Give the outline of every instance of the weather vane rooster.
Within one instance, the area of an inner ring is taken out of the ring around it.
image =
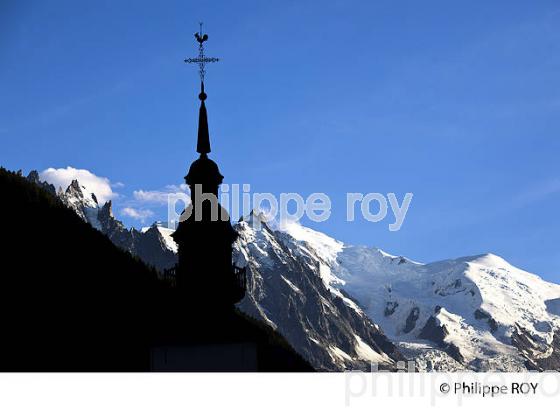
[[[193,63],[198,64],[199,68],[199,72],[201,83],[204,83],[205,69],[206,62],[207,63],[219,62],[219,58],[210,57],[206,57],[204,53],[204,42],[208,40],[208,35],[202,32],[203,23],[201,21],[200,26],[200,31],[194,34],[196,39],[199,44],[199,53],[198,57],[194,58],[190,58],[184,59],[185,63]]]

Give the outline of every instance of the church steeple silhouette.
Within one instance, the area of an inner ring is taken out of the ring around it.
[[[217,164],[207,157],[211,151],[206,104],[207,95],[204,88],[205,63],[214,62],[219,59],[205,57],[203,44],[209,37],[201,32],[194,35],[199,43],[199,57],[191,59],[186,59],[185,63],[198,63],[201,80],[200,102],[197,147],[197,151],[200,155],[191,165],[185,179],[191,190],[191,204],[183,211],[177,230],[171,235],[178,245],[178,264],[176,268],[176,285],[187,303],[203,302],[213,309],[227,309],[243,298],[245,291],[245,272],[232,265],[232,246],[237,237],[237,233],[232,227],[227,211],[218,202],[218,189],[224,179]]]
[[[204,84],[205,83],[201,82],[201,92],[199,98],[201,101],[201,105],[199,111],[199,124],[198,128],[197,151],[200,155],[205,155],[211,152],[208,125],[207,112],[206,107],[204,101],[206,100],[207,96],[204,91]]]

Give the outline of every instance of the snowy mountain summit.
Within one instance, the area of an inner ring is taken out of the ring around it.
[[[550,283],[533,274],[514,267],[499,256],[488,254],[424,264],[401,257],[395,257],[375,248],[345,245],[327,236],[296,224],[285,226],[286,233],[292,237],[302,249],[318,250],[321,276],[326,285],[335,290],[349,295],[401,350],[407,356],[415,359],[419,367],[428,370],[489,370],[510,371],[560,369],[560,285]]]
[[[74,211],[83,219],[88,222],[97,229],[100,229],[100,225],[98,217],[100,207],[96,195],[92,192],[88,190],[85,186],[80,184],[78,180],[73,180],[66,190],[59,189],[57,194],[64,204]]]

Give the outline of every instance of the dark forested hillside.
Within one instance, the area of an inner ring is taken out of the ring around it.
[[[0,169],[0,216],[1,220],[0,271],[0,305],[2,312],[0,347],[0,370],[11,371],[37,370],[42,371],[72,370],[79,371],[101,370],[143,371],[150,369],[150,349],[162,344],[223,343],[251,342],[257,345],[259,370],[312,370],[275,332],[236,313],[223,317],[207,317],[200,306],[195,309],[177,298],[173,288],[158,279],[157,273],[126,252],[115,247],[107,237],[84,222],[54,196],[17,174]],[[212,303],[210,289],[208,301]]]

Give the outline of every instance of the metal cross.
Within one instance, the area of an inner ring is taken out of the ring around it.
[[[205,67],[206,63],[212,63],[220,61],[218,58],[210,57],[206,57],[204,53],[204,47],[203,43],[208,40],[208,35],[202,33],[202,28],[203,24],[201,21],[200,26],[200,31],[194,34],[196,39],[199,44],[199,53],[198,57],[194,58],[187,58],[183,61],[186,63],[194,63],[198,64],[199,68],[199,73],[202,84],[204,81],[205,71]]]

